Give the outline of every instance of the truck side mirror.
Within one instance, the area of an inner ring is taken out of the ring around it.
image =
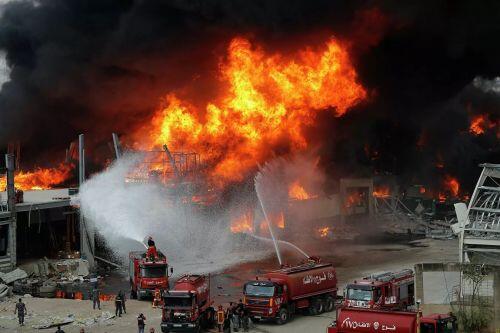
[[[170,273],[173,274],[173,267],[170,267]]]

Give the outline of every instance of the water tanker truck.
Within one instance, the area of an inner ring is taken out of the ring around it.
[[[337,314],[337,318],[327,329],[327,333],[379,333],[383,332],[398,333],[418,333],[417,327],[420,326],[420,333],[453,333],[457,332],[455,319],[452,315],[434,314],[417,318],[417,312],[408,312],[384,310],[353,308],[343,308],[338,310]]]
[[[172,289],[164,291],[162,295],[164,304],[162,315],[161,329],[163,333],[172,332],[200,332],[201,328],[206,329],[213,327],[215,323],[215,311],[212,306],[212,302],[210,298],[210,286],[209,279],[202,275],[184,275],[178,279]]]
[[[337,293],[337,284],[336,273],[332,265],[320,263],[319,260],[312,260],[297,266],[284,268],[266,273],[265,275],[245,283],[243,292],[244,296],[244,305],[253,322],[263,319],[270,319],[279,324],[285,324],[294,313],[302,309],[307,309],[312,314],[319,314],[328,311],[332,311],[335,307],[335,301]]]
[[[156,257],[148,257],[146,251],[134,251],[129,253],[129,276],[131,291],[131,298],[136,299],[136,298],[141,299],[148,296],[153,296],[156,289],[163,290],[168,289],[169,285],[168,278],[168,264],[165,255],[158,251]],[[171,267],[171,274],[173,271]]]

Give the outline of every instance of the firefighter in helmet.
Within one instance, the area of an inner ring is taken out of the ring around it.
[[[155,243],[152,237],[150,236],[149,235],[147,243],[148,247],[147,254],[147,258],[152,261],[154,261],[154,259],[158,258],[158,253],[156,248]]]

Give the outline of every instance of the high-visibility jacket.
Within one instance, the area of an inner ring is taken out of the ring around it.
[[[217,310],[217,323],[219,324],[223,324],[225,319],[225,314],[223,310],[219,310],[218,312]]]

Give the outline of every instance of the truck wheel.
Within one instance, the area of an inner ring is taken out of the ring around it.
[[[323,299],[318,299],[317,302],[317,310],[318,314],[321,314],[325,312],[325,303]]]
[[[333,297],[328,295],[325,301],[325,312],[329,312],[333,311],[335,307],[335,303]]]
[[[284,309],[286,308],[281,308],[278,313],[278,317],[276,321],[276,322],[278,325],[282,325],[286,323],[289,319],[289,315],[288,310]]]
[[[309,313],[312,315],[318,315],[324,312],[324,305],[322,300],[317,298],[311,301],[311,304],[309,308]]]

